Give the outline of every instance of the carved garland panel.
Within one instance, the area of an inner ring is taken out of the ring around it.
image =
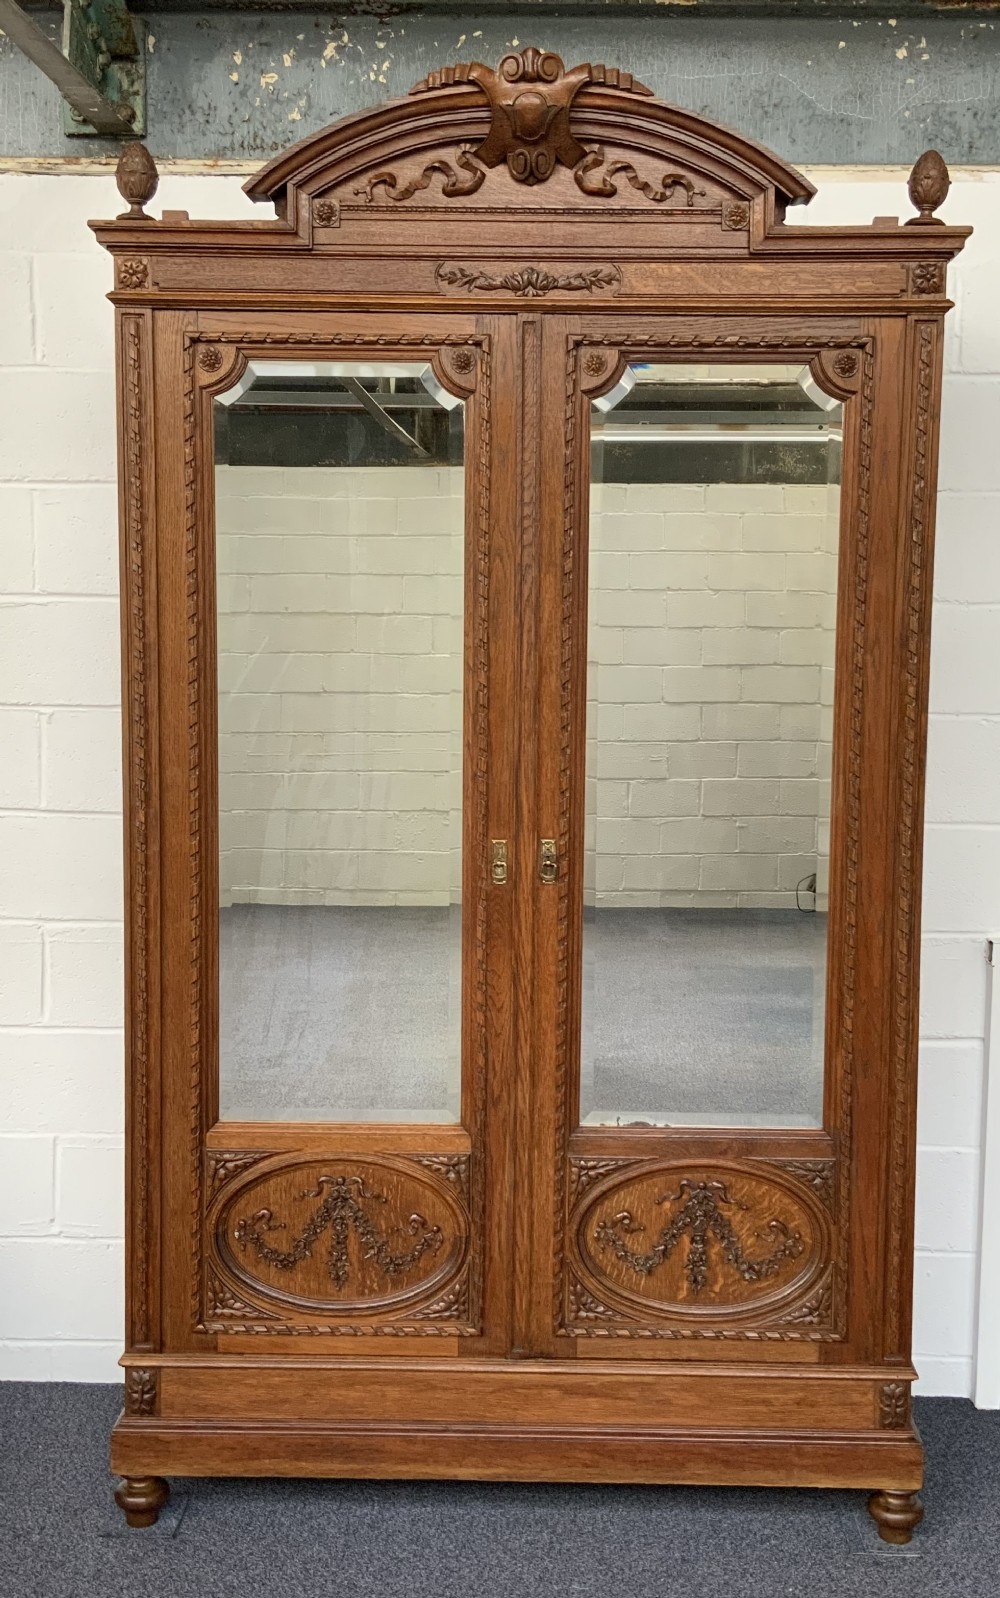
[[[282,1294],[281,1311],[265,1301],[275,1286],[244,1280],[219,1253],[216,1221],[231,1186],[269,1155],[252,1152],[205,1152],[208,1040],[204,1032],[205,900],[201,837],[204,802],[201,695],[204,676],[200,603],[204,590],[205,528],[214,525],[210,507],[199,505],[197,464],[200,408],[208,397],[198,384],[217,385],[228,364],[232,378],[245,355],[254,349],[421,350],[466,395],[480,383],[485,399],[470,430],[476,439],[476,491],[473,543],[472,758],[476,779],[472,809],[475,859],[485,860],[488,825],[488,663],[490,474],[492,466],[490,411],[491,342],[488,336],[291,333],[238,334],[227,332],[186,333],[183,352],[184,532],[187,645],[189,900],[189,1156],[191,1176],[191,1322],[197,1332],[303,1335],[468,1336],[480,1334],[486,1171],[468,1156],[413,1156],[414,1165],[426,1169],[425,1188],[445,1194],[453,1209],[448,1260],[454,1268],[433,1277],[433,1296],[414,1304],[408,1273],[428,1256],[437,1257],[446,1246],[446,1227],[414,1208],[381,1232],[370,1213],[391,1201],[360,1173],[339,1170],[341,1162],[329,1159],[313,1178],[320,1205],[290,1249],[277,1248],[269,1233],[293,1226],[263,1204],[228,1240],[280,1272],[315,1262],[316,1226],[336,1239],[333,1289],[343,1286],[358,1267],[350,1250],[358,1248],[390,1277],[407,1276],[406,1317],[376,1320],[375,1295],[352,1307],[358,1319],[317,1320],[317,1310],[336,1313],[342,1306],[315,1298],[309,1320],[287,1318],[292,1295]],[[486,1010],[487,884],[483,875],[473,904],[475,953],[470,992],[474,1043],[470,1069],[473,1136],[482,1147],[486,1105]],[[401,1249],[398,1232],[413,1226],[411,1246]],[[374,1163],[379,1171],[399,1164],[385,1156]],[[279,1261],[273,1255],[298,1255]]]
[[[628,349],[686,351],[698,356],[748,350],[809,352],[840,381],[859,394],[857,484],[852,522],[853,598],[848,652],[850,709],[845,756],[847,776],[841,979],[839,994],[841,1040],[836,1161],[759,1161],[742,1168],[759,1179],[768,1167],[783,1172],[831,1218],[820,1263],[777,1315],[765,1316],[760,1325],[684,1327],[663,1323],[662,1314],[676,1314],[676,1301],[643,1311],[659,1318],[643,1324],[621,1296],[611,1304],[574,1243],[567,1260],[567,1237],[579,1238],[581,1206],[589,1188],[609,1174],[637,1164],[630,1159],[567,1159],[571,1087],[569,994],[570,873],[560,873],[557,920],[554,1194],[557,1220],[553,1264],[553,1326],[559,1336],[663,1337],[710,1336],[762,1339],[842,1340],[846,1333],[853,1096],[855,1068],[853,1027],[856,983],[863,691],[868,605],[872,432],[875,369],[873,341],[851,335],[804,340],[800,335],[645,335],[628,339]],[[752,1281],[783,1271],[802,1241],[779,1215],[763,1217],[764,1233],[773,1239],[773,1254],[751,1255],[733,1224],[733,1210],[757,1213],[757,1205],[714,1187],[691,1164],[679,1174],[674,1199],[684,1201],[677,1214],[657,1228],[649,1215],[639,1223],[626,1205],[601,1222],[601,1236],[588,1240],[609,1250],[621,1266],[649,1277],[675,1254],[689,1260],[696,1230],[695,1262],[714,1239],[738,1275],[746,1268]],[[618,352],[620,336],[567,337],[565,376],[565,444],[560,685],[558,846],[560,859],[568,860],[571,840],[573,628],[579,512],[577,470],[580,394],[624,364]],[[641,1226],[644,1242],[637,1250],[631,1227]]]
[[[830,1263],[834,1161],[796,1162],[608,1160],[582,1159],[570,1161],[572,1203],[562,1334],[572,1336],[786,1339],[828,1340],[836,1336],[834,1282]]]
[[[208,1210],[209,1263],[206,1278],[207,1330],[310,1335],[474,1335],[479,1329],[473,1302],[469,1156],[288,1156],[265,1154],[223,1156],[216,1168],[234,1172],[222,1181]]]

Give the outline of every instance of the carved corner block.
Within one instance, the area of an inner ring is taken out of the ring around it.
[[[116,286],[121,289],[130,290],[137,290],[148,286],[149,278],[149,261],[142,257],[126,257],[116,260]]]
[[[125,1375],[125,1411],[127,1415],[137,1417],[152,1417],[158,1412],[158,1373],[157,1369],[128,1366]]]
[[[881,1429],[890,1429],[903,1428],[909,1425],[911,1412],[911,1394],[909,1381],[893,1381],[881,1384],[877,1391],[877,1412],[878,1424]]]
[[[911,265],[909,269],[909,287],[911,295],[943,295],[946,291],[946,268],[944,262],[932,261],[922,261]]]

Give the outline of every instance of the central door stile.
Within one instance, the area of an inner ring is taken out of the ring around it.
[[[515,627],[517,700],[519,711],[516,788],[518,869],[514,905],[514,933],[511,970],[518,1002],[514,1082],[514,1171],[513,1213],[514,1269],[511,1276],[512,1356],[519,1359],[533,1354],[532,1302],[536,1281],[535,1249],[537,1182],[535,1167],[537,1099],[533,1029],[535,920],[534,865],[537,828],[536,785],[537,761],[537,662],[541,631],[538,604],[538,558],[540,511],[542,500],[542,318],[538,313],[517,315],[518,401],[519,568]]]
[[[470,1019],[483,1009],[481,1041],[467,1028],[467,1047],[484,1047],[487,1067],[481,1075],[487,1097],[479,1118],[486,1128],[483,1225],[479,1248],[484,1276],[484,1323],[488,1330],[486,1351],[507,1354],[516,1339],[510,1285],[517,1259],[514,1207],[517,1138],[516,1111],[519,1011],[517,964],[519,899],[524,873],[518,826],[518,753],[522,716],[517,622],[520,588],[518,454],[520,356],[515,316],[496,314],[477,317],[477,325],[493,351],[488,401],[476,417],[480,435],[470,450],[470,497],[485,498],[490,511],[482,560],[468,562],[467,683],[475,701],[474,716],[485,716],[485,740],[474,739],[465,760],[469,788],[485,785],[485,836],[466,839],[467,859],[487,876],[485,922],[466,917],[466,970],[484,969],[475,944],[485,943],[485,994],[469,996]],[[473,606],[482,607],[479,621],[473,622]],[[474,512],[469,525],[483,520]]]
[[[586,596],[585,572],[581,588],[578,562],[565,558],[577,541],[566,539],[570,484],[578,480],[580,461],[567,456],[565,353],[577,319],[552,313],[521,317],[523,362],[522,467],[522,552],[524,581],[520,622],[525,724],[520,746],[521,831],[525,858],[524,903],[531,940],[518,955],[520,991],[526,995],[520,1027],[520,1087],[517,1118],[518,1180],[515,1208],[522,1352],[533,1357],[574,1354],[573,1343],[555,1339],[554,1295],[558,1289],[562,1226],[555,1202],[556,1148],[561,1082],[557,1067],[566,1049],[559,1018],[573,1013],[563,1002],[569,971],[567,940],[570,931],[568,870],[573,854],[568,833],[571,797],[562,754],[570,737],[564,714],[570,699],[560,688],[568,663],[579,657],[571,644]]]

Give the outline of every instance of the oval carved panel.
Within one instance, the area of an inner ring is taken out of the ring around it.
[[[628,1312],[698,1318],[771,1316],[806,1294],[830,1261],[830,1221],[813,1195],[790,1179],[731,1162],[636,1165],[586,1191],[572,1229],[582,1279],[592,1284],[599,1298]]]
[[[468,1245],[468,1216],[453,1187],[406,1161],[353,1155],[319,1161],[314,1157],[263,1171],[254,1169],[224,1197],[213,1227],[218,1260],[229,1276],[287,1308],[342,1313],[410,1313],[460,1271]]]

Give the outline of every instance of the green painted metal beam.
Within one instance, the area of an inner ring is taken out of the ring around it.
[[[65,0],[62,50],[44,27],[14,0],[0,0],[0,29],[57,88],[64,101],[65,133],[74,135],[124,137],[144,133],[145,29],[132,18],[123,0]]]

